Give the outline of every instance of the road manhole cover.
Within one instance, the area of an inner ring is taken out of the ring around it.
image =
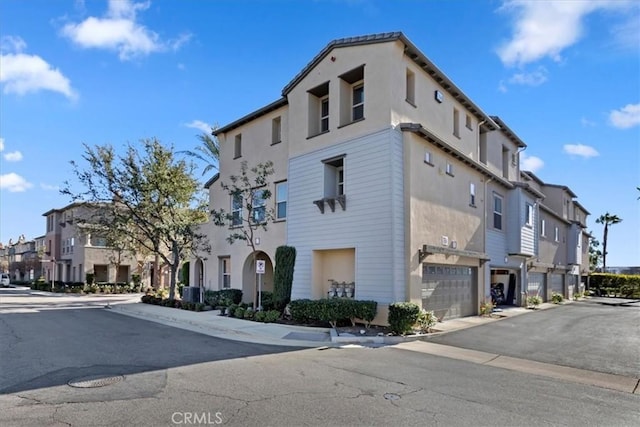
[[[393,400],[391,401],[398,400],[402,397],[400,395],[393,393],[386,393],[382,396],[387,400]]]
[[[95,388],[102,387],[114,384],[124,380],[124,376],[121,375],[106,377],[94,375],[95,376],[88,376],[73,380],[69,381],[68,384],[69,386],[77,388]]]

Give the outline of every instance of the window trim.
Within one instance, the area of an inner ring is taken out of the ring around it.
[[[351,122],[356,122],[362,120],[364,120],[365,94],[364,79],[354,83],[351,87]],[[358,103],[356,103],[356,91],[361,89],[361,101]],[[361,108],[360,117],[356,117],[356,110]]]
[[[531,203],[526,203],[526,207],[525,216],[526,216],[525,221],[525,225],[529,227],[533,227],[534,221],[534,207]]]
[[[237,227],[242,226],[243,220],[243,204],[244,202],[243,197],[241,194],[231,195],[231,222],[230,227]],[[238,206],[236,209],[235,204],[236,200],[238,200]],[[239,213],[237,222],[236,219],[236,212]]]
[[[559,227],[558,226],[554,226],[554,240],[555,242],[559,242],[560,241],[559,237],[560,237]]]
[[[474,182],[470,182],[469,188],[470,200],[470,206],[475,208],[476,207],[477,207],[475,202],[476,200],[475,184]]]
[[[504,224],[503,218],[504,220],[504,198],[500,195],[494,192],[493,197],[493,229],[501,231],[505,231],[503,226]],[[500,211],[496,210],[496,201],[500,200]],[[496,221],[497,215],[498,215],[500,219],[499,227],[496,227]]]
[[[288,192],[288,180],[284,180],[275,183],[275,195],[274,200],[275,198],[275,221],[282,221],[286,220],[287,216]],[[285,198],[283,202],[278,199],[279,195],[278,188],[283,185],[286,185],[286,189]],[[279,215],[279,205],[284,202],[285,215],[281,217]]]
[[[545,238],[547,237],[546,230],[546,221],[545,219],[541,219],[540,222],[540,236]]]
[[[231,289],[231,257],[227,255],[228,256],[219,256],[219,269],[220,273],[219,280],[219,289]],[[225,286],[225,277],[228,277],[228,286]],[[228,269],[228,271],[224,270]]]

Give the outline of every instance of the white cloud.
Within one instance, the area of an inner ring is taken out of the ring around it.
[[[4,154],[5,161],[6,160],[10,162],[17,162],[21,160],[22,160],[23,156],[21,152],[19,151],[15,151]]]
[[[529,156],[524,152],[520,152],[520,162],[521,170],[535,172],[541,169],[544,165],[544,161],[538,157],[534,156]]]
[[[212,126],[202,121],[198,120],[193,120],[192,122],[185,124],[186,127],[193,128],[197,129],[203,132],[207,133],[211,132]]]
[[[585,17],[596,11],[605,10],[625,9],[632,4],[632,0],[585,0],[563,1],[515,0],[507,0],[499,10],[514,16],[513,33],[511,39],[497,49],[497,54],[505,65],[523,65],[547,57],[555,61],[560,61],[562,51],[575,43],[582,37]]]
[[[575,156],[578,156],[586,158],[596,157],[600,154],[593,147],[581,144],[567,144],[563,146],[563,151],[568,154]]]
[[[528,73],[518,73],[513,75],[509,80],[509,84],[518,84],[532,86],[538,86],[542,84],[548,80],[547,76],[548,74],[547,69],[541,66],[535,71]]]
[[[25,180],[24,178],[17,174],[12,172],[4,175],[0,175],[0,189],[5,189],[11,192],[23,192],[32,187],[32,184]]]
[[[609,115],[609,120],[612,125],[617,128],[623,129],[630,128],[636,126],[640,124],[640,103],[636,104],[629,104],[617,110],[612,110]]]
[[[180,35],[174,40],[163,42],[158,34],[137,22],[137,13],[150,7],[150,1],[136,3],[129,0],[110,0],[106,14],[104,18],[90,17],[79,23],[67,23],[61,30],[62,35],[67,37],[76,44],[84,48],[93,48],[117,51],[120,59],[124,61],[156,52],[166,51],[170,49],[177,50],[190,39],[191,35],[187,34]]]
[[[59,191],[60,187],[55,185],[52,185],[44,183],[40,183],[40,187],[44,190],[49,191]]]
[[[0,82],[3,86],[3,93],[14,93],[21,95],[46,90],[60,93],[71,99],[75,99],[77,95],[70,85],[70,81],[59,70],[54,68],[39,56],[22,53],[26,45],[22,39],[14,37],[2,37],[2,52],[0,56]],[[14,50],[7,53],[10,48]]]

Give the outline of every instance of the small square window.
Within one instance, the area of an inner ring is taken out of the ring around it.
[[[424,162],[432,166],[434,165],[433,160],[433,156],[431,152],[430,151],[426,151],[425,153]]]
[[[452,176],[452,177],[454,176],[453,165],[451,163],[447,163],[446,166],[446,174]]]

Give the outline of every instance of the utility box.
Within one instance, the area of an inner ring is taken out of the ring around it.
[[[183,288],[182,297],[182,301],[186,302],[195,303],[200,302],[200,288],[198,287],[191,287],[187,286]]]

